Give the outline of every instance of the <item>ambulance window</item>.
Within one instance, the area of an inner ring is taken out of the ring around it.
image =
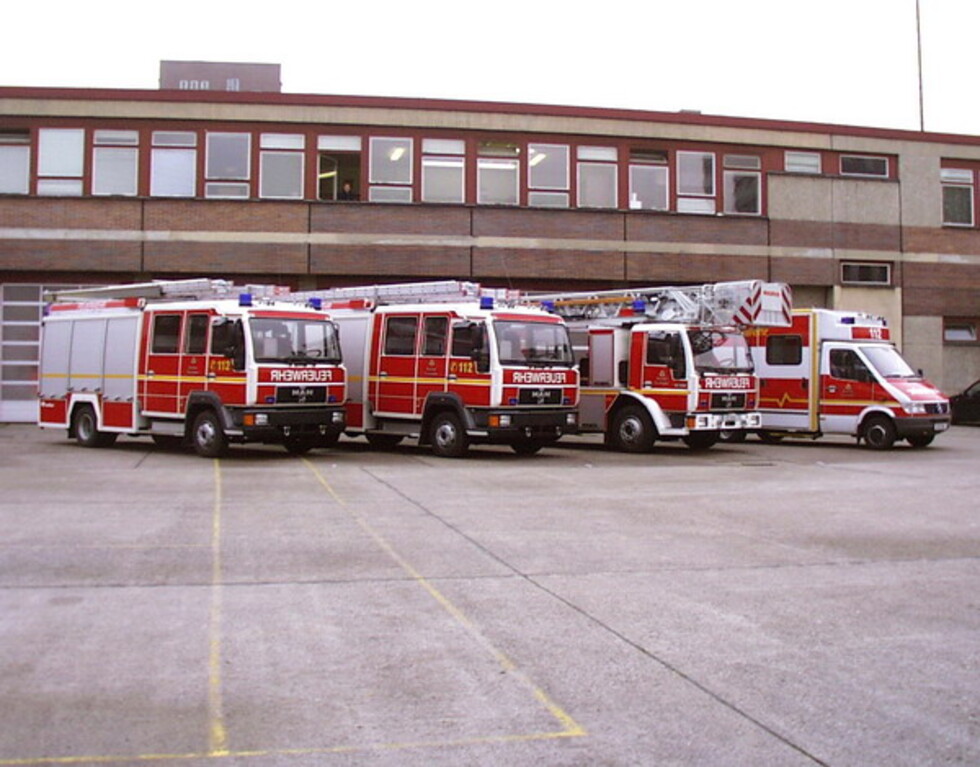
[[[174,354],[178,352],[181,323],[181,315],[156,315],[154,318],[152,352],[160,354]]]
[[[423,356],[444,356],[446,352],[448,329],[448,317],[426,317],[424,325],[424,334]]]
[[[384,348],[384,354],[410,356],[415,353],[418,324],[418,317],[403,317],[394,316],[387,317]]]
[[[207,346],[207,338],[209,323],[209,319],[208,315],[202,314],[194,314],[189,316],[188,328],[184,350],[186,354],[199,355],[205,353]]]
[[[832,377],[845,380],[852,380],[860,382],[873,382],[873,377],[865,364],[857,354],[852,349],[831,349],[830,354],[830,373]]]
[[[766,364],[771,365],[799,365],[802,361],[802,337],[797,335],[777,335],[766,338]]]

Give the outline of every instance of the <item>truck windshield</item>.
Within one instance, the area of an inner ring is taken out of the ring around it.
[[[505,320],[496,320],[494,324],[499,360],[502,365],[546,366],[572,367],[574,361],[570,339],[565,325],[552,322]]]
[[[875,370],[885,379],[894,378],[916,378],[921,377],[908,364],[895,348],[890,346],[869,345],[860,347],[862,352]]]
[[[312,364],[325,362],[338,363],[342,360],[337,329],[334,323],[327,320],[296,318],[263,318],[251,319],[250,329],[255,361],[262,363]]]
[[[694,356],[694,364],[697,372],[734,373],[751,373],[754,369],[748,345],[743,335],[735,330],[700,329],[687,331]]]

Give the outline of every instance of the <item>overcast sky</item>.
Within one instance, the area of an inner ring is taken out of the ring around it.
[[[658,111],[699,110],[703,113],[919,130],[920,121],[915,0],[587,0],[583,3],[536,0],[498,0],[480,4],[463,0],[280,0],[270,3],[169,0],[164,2],[54,0],[11,4],[4,9],[5,44],[0,49],[0,85],[157,89],[160,60],[240,61],[282,64],[283,92],[457,99],[632,108]],[[980,60],[980,2],[976,0],[920,0],[926,130],[980,135],[980,98],[976,81]]]

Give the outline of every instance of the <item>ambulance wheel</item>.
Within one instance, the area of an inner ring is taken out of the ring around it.
[[[89,405],[82,405],[75,409],[72,420],[73,432],[79,445],[86,447],[106,447],[112,445],[118,436],[114,433],[100,432],[97,428],[97,419],[94,409]]]
[[[195,418],[192,430],[192,441],[195,452],[202,457],[220,457],[227,452],[228,443],[217,414],[211,410],[204,410]]]
[[[891,420],[886,416],[876,415],[869,418],[866,422],[863,430],[863,434],[865,441],[869,448],[876,450],[884,450],[889,449],[894,445],[897,436],[895,427]]]
[[[709,449],[719,441],[719,436],[718,432],[707,431],[709,432],[693,432],[681,438],[690,449],[697,451],[701,451]]]
[[[925,434],[923,435],[914,435],[906,438],[912,447],[919,448],[923,448],[931,444],[934,439],[935,434]]]
[[[610,434],[609,444],[615,449],[623,452],[638,453],[647,452],[652,449],[656,436],[655,426],[645,409],[637,405],[628,405],[619,410],[614,417]]]
[[[437,414],[433,419],[431,429],[431,442],[433,451],[437,456],[452,458],[462,457],[467,453],[469,445],[468,438],[458,416],[454,412],[447,411]]]

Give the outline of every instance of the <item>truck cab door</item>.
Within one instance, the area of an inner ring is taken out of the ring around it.
[[[147,319],[149,336],[146,340],[146,344],[140,395],[144,412],[166,415],[176,415],[182,412],[179,405],[180,346],[183,324],[183,313],[171,311],[152,312]]]
[[[417,382],[413,412],[418,416],[422,413],[426,399],[430,394],[445,392],[447,385],[449,330],[449,318],[448,314],[428,314],[423,316],[417,372]]]
[[[826,344],[821,356],[820,406],[820,429],[827,433],[855,433],[859,416],[868,404],[875,401],[878,387],[875,375],[854,348],[835,344]]]
[[[410,313],[402,314],[386,313],[375,315],[374,320],[380,324],[380,336],[376,335],[377,349],[370,380],[371,396],[375,412],[399,416],[411,416],[415,411],[417,372],[418,359],[417,355],[420,319],[419,315]]]

